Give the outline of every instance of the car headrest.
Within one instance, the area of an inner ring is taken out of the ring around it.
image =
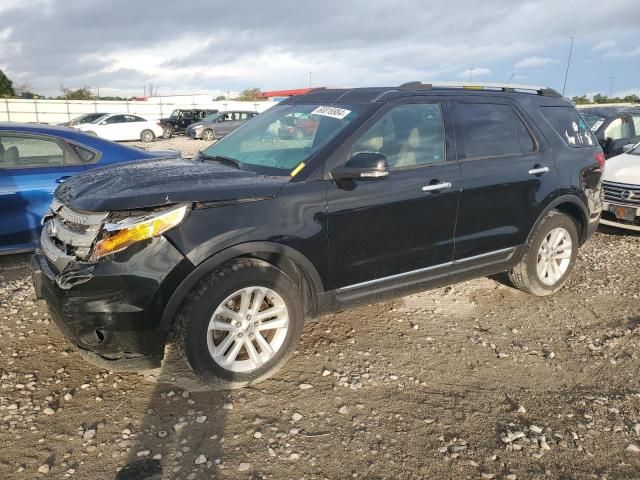
[[[419,148],[418,147],[420,143],[420,133],[418,128],[417,127],[412,129],[408,137],[407,142],[409,147],[413,149]]]
[[[358,142],[358,147],[362,148],[364,151],[373,152],[378,152],[382,149],[384,141],[382,136],[375,136],[361,142]]]
[[[10,166],[17,166],[19,159],[19,153],[17,147],[13,146],[5,150],[3,154],[3,164]]]

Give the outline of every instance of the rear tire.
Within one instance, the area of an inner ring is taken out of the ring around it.
[[[566,282],[574,267],[579,245],[578,228],[574,219],[556,210],[551,210],[538,226],[531,236],[529,242],[526,246],[522,261],[508,273],[509,281],[514,287],[531,294],[538,296],[546,296],[557,292]]]
[[[164,139],[168,139],[172,137],[174,133],[174,129],[170,126],[163,126],[163,131],[162,138]]]
[[[240,259],[219,267],[197,285],[186,300],[176,319],[176,341],[180,354],[199,379],[217,389],[234,389],[261,382],[278,371],[294,351],[304,323],[303,308],[298,289],[289,276],[269,263],[254,259]],[[242,292],[248,292],[245,298]]]
[[[213,130],[211,129],[206,129],[202,132],[201,139],[207,141],[211,141],[215,140],[215,134]]]
[[[151,142],[155,139],[155,135],[153,131],[148,129],[146,129],[141,132],[140,137],[141,141],[142,141],[146,143]]]

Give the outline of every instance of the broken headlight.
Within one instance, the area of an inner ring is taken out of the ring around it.
[[[175,227],[183,221],[189,210],[189,205],[180,205],[171,208],[130,217],[113,223],[106,223],[102,228],[102,237],[94,246],[91,260],[96,260],[103,257],[123,250],[134,243],[158,236]]]

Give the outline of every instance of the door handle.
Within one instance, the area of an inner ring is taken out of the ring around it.
[[[70,176],[63,176],[56,179],[57,184],[58,183],[62,183],[66,180],[72,177]]]
[[[422,191],[425,192],[444,190],[450,189],[452,187],[452,183],[450,182],[442,182],[440,183],[424,185],[422,188]]]
[[[531,175],[541,175],[549,172],[550,171],[549,167],[545,167],[535,166],[534,168],[529,170],[528,173]]]

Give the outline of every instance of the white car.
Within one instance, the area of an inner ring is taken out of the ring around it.
[[[607,160],[603,180],[604,194],[603,215],[600,223],[607,225],[631,230],[640,231],[640,145],[639,143],[622,154],[611,158]]]
[[[158,122],[155,122],[134,114],[109,114],[101,117],[90,123],[79,124],[75,128],[85,132],[99,136],[103,138],[116,141],[139,140],[146,142],[152,141],[163,134],[163,129]]]

